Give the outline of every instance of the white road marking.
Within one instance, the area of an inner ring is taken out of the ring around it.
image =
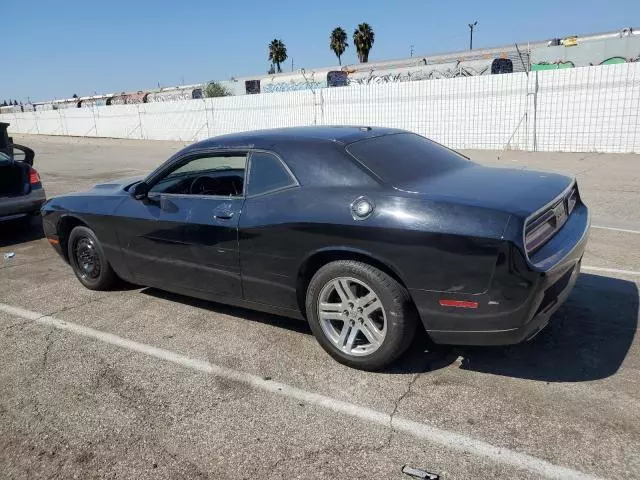
[[[213,364],[207,361],[188,357],[171,351],[138,342],[46,315],[5,304],[0,303],[0,311],[45,326],[69,332],[104,343],[173,363],[191,369],[249,385],[254,388],[301,401],[342,414],[347,415],[410,435],[421,440],[437,444],[450,449],[470,453],[496,462],[532,472],[537,475],[553,479],[593,479],[597,477],[572,469],[556,465],[533,456],[497,446],[457,433],[386,413],[281,383],[273,381],[248,373]]]
[[[636,276],[640,276],[640,271],[626,270],[608,268],[596,267],[595,266],[581,265],[581,270],[600,272],[607,273],[612,273],[624,275]]]
[[[609,227],[603,226],[593,225],[590,227],[597,229],[607,230],[628,233],[636,234],[640,234],[640,230],[625,229],[619,228]]]

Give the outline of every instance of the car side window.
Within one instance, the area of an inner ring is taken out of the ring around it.
[[[280,160],[273,154],[262,152],[253,152],[251,155],[251,164],[249,176],[248,190],[247,195],[256,195],[296,185],[297,183]]]
[[[234,153],[221,155],[203,155],[192,157],[179,164],[150,188],[150,193],[223,196],[235,197],[242,196],[244,191],[245,175],[247,160],[247,154]]]

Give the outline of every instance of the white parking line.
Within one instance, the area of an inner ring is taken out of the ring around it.
[[[600,272],[607,273],[612,273],[624,275],[635,276],[640,276],[640,271],[626,270],[607,268],[591,266],[585,265],[581,265],[581,270]]]
[[[520,469],[524,469],[543,477],[557,479],[591,479],[598,478],[582,472],[553,464],[533,456],[493,445],[464,435],[386,413],[270,380],[248,373],[216,365],[204,360],[194,359],[171,351],[134,341],[50,316],[0,303],[0,311],[27,320],[33,321],[37,324],[69,332],[104,343],[139,353],[191,369],[249,385],[254,388],[301,401],[342,414],[347,415],[410,435],[416,438],[443,446],[450,449],[469,453]]]
[[[591,227],[597,229],[607,230],[628,233],[636,234],[640,234],[639,230],[626,229],[610,227],[596,225],[592,225]]]

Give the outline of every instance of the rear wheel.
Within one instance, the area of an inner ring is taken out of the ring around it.
[[[384,272],[370,265],[361,262],[344,260],[330,263],[319,269],[311,281],[307,292],[306,305],[307,316],[314,334],[321,345],[333,358],[346,365],[365,370],[378,370],[388,365],[401,355],[408,347],[415,333],[416,317],[407,290],[393,278]]]
[[[112,287],[117,281],[117,276],[107,261],[103,251],[95,234],[91,229],[83,226],[77,226],[71,232],[69,236],[68,247],[68,257],[73,270],[76,276],[85,287],[92,290],[106,290]]]

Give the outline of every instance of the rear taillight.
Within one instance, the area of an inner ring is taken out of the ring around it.
[[[32,168],[30,168],[29,175],[29,182],[31,185],[40,184],[41,182],[40,176],[36,170]]]
[[[577,187],[574,187],[571,191],[568,197],[567,202],[567,207],[569,215],[571,214],[577,202],[578,198],[578,196]]]
[[[525,247],[528,253],[532,253],[550,239],[567,221],[578,202],[579,197],[578,195],[577,186],[574,185],[569,192],[565,195],[551,207],[539,215],[528,222],[525,229]]]
[[[544,215],[544,219],[540,222],[536,222],[534,226],[527,228],[525,239],[525,245],[527,252],[531,253],[552,237],[556,230],[556,224],[553,212],[549,212]]]

